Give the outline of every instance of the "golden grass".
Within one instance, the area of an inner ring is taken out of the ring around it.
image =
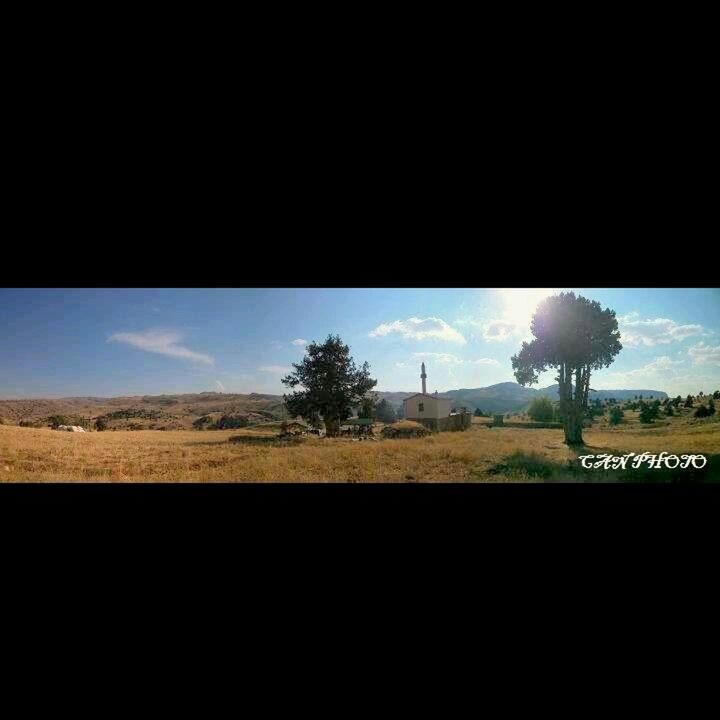
[[[575,459],[577,454],[563,444],[562,430],[546,429],[490,428],[476,422],[469,431],[440,433],[425,438],[355,442],[348,438],[304,438],[298,444],[228,442],[230,437],[258,435],[251,431],[146,431],[79,434],[0,425],[0,482],[90,481],[95,482],[205,482],[222,481],[297,482],[446,482],[469,481],[506,482],[532,479],[520,472],[495,473],[494,467],[518,451],[533,453],[561,466]],[[692,424],[677,422],[666,427],[646,427],[633,423],[617,428],[602,427],[584,432],[587,453],[658,452],[720,454],[720,421]]]

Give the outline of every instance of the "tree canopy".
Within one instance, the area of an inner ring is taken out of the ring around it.
[[[559,385],[560,403],[560,413],[563,419],[566,443],[573,444],[582,444],[582,418],[587,407],[591,371],[609,366],[622,348],[615,311],[608,309],[603,310],[599,303],[570,292],[548,297],[539,304],[531,323],[532,341],[523,343],[519,352],[511,358],[516,381],[522,385],[532,385],[538,382],[539,374],[553,368],[558,372],[556,379]]]
[[[341,421],[350,417],[352,408],[361,405],[377,382],[370,377],[370,368],[366,361],[359,369],[350,354],[350,349],[339,337],[330,334],[324,343],[312,342],[306,348],[306,354],[301,362],[292,364],[295,371],[282,378],[282,383],[292,389],[299,388],[288,395],[283,396],[287,409],[292,416],[300,415],[312,422],[322,415],[328,436],[338,435]]]

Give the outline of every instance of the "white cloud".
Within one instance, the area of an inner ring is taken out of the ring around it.
[[[449,353],[425,352],[416,352],[412,354],[418,358],[430,358],[441,363],[462,363],[461,359],[454,355]]]
[[[299,339],[291,340],[291,344],[295,346],[303,346],[307,344],[307,341],[304,339],[297,338]]]
[[[720,366],[720,345],[714,347],[707,345],[703,342],[701,342],[697,345],[693,346],[688,350],[688,354],[692,359],[694,365],[716,365]]]
[[[274,365],[270,365],[266,366],[261,366],[257,368],[260,371],[273,374],[285,374],[291,372],[292,368],[286,366]]]
[[[665,381],[670,380],[677,375],[676,366],[684,365],[684,360],[673,360],[667,356],[662,356],[641,367],[633,370],[618,372],[610,372],[604,375],[601,381],[597,383],[597,389],[621,389],[620,384]],[[590,385],[595,385],[592,380]]]
[[[386,336],[392,333],[399,333],[405,339],[422,340],[432,338],[465,345],[466,341],[463,335],[443,320],[435,317],[423,318],[412,317],[406,320],[397,320],[391,323],[381,324],[369,333],[369,337],[379,337]]]
[[[218,380],[215,380],[215,384],[216,384],[220,392],[224,393],[225,392],[225,388],[222,383]]]
[[[150,330],[139,333],[116,333],[110,336],[108,340],[125,343],[145,351],[188,360],[210,364],[214,364],[214,358],[208,355],[196,352],[178,344],[183,336],[179,332],[163,330]]]
[[[397,362],[396,361],[395,366],[399,368],[404,368],[409,367],[409,365],[403,362]]]
[[[417,358],[429,358],[439,363],[455,365],[468,364],[498,365],[500,364],[497,360],[490,358],[482,358],[470,360],[464,360],[451,353],[421,352],[416,352],[412,354]]]
[[[680,342],[689,337],[703,334],[703,327],[698,324],[691,324],[681,325],[671,319],[663,318],[648,319],[642,320],[637,312],[633,312],[618,318],[622,344],[627,347],[652,346]]]
[[[271,344],[274,349],[281,349],[283,348],[283,344],[278,341],[272,341]]]
[[[494,320],[484,326],[483,338],[488,341],[504,341],[511,337],[517,331],[518,327],[515,323],[503,320]]]

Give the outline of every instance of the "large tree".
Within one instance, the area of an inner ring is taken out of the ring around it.
[[[591,371],[609,366],[622,348],[615,312],[609,309],[602,310],[599,303],[568,292],[547,298],[540,303],[532,320],[531,329],[534,339],[529,343],[524,341],[518,354],[512,357],[512,364],[517,382],[524,386],[538,383],[540,373],[555,367],[558,373],[556,379],[559,385],[559,408],[563,423],[566,443],[570,445],[582,445],[582,421],[587,409]]]
[[[366,361],[361,368],[357,368],[351,356],[349,347],[342,342],[339,336],[329,335],[325,342],[321,344],[314,342],[306,346],[306,354],[301,362],[293,365],[295,371],[282,379],[282,383],[291,388],[301,388],[284,397],[285,405],[292,416],[300,415],[306,418],[316,418],[321,415],[325,425],[327,437],[338,436],[341,421],[350,417],[352,408],[359,405],[377,383],[369,374],[369,366]]]

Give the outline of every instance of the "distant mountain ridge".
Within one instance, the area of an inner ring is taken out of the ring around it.
[[[536,389],[522,386],[513,382],[505,382],[482,388],[453,390],[438,394],[439,397],[450,398],[457,407],[466,407],[473,412],[477,407],[487,413],[502,413],[523,411],[537,397],[544,395],[559,401],[559,388],[557,384],[544,388]],[[590,399],[603,400],[613,398],[620,400],[631,399],[640,394],[645,398],[652,397],[661,400],[669,396],[664,391],[643,389],[635,390],[599,390],[590,392]],[[401,406],[404,399],[417,393],[415,392],[378,392],[379,398],[383,398],[396,407]]]

